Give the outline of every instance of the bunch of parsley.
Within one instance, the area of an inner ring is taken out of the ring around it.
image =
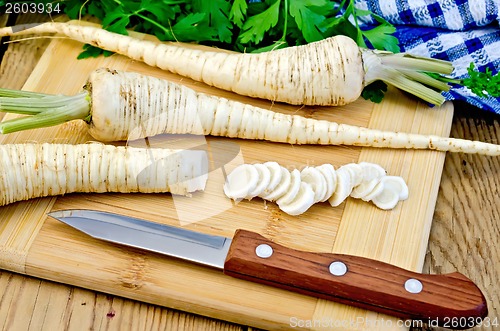
[[[129,29],[154,35],[164,41],[175,41],[194,42],[242,52],[259,52],[271,49],[304,44],[340,34],[346,35],[357,41],[358,45],[399,52],[398,41],[392,34],[396,29],[383,18],[368,11],[356,9],[353,0],[332,1],[327,0],[189,0],[43,0],[39,2],[59,3],[69,17],[75,19],[85,15],[90,15],[100,19],[104,29],[123,34]],[[361,30],[358,25],[358,19],[363,16],[372,16],[379,24],[368,30]],[[100,51],[87,47],[87,51],[82,57],[98,55]]]

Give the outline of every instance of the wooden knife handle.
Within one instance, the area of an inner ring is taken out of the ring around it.
[[[460,319],[462,328],[469,328],[481,322],[488,314],[486,301],[481,291],[471,280],[459,273],[440,275],[419,274],[382,262],[361,257],[339,254],[306,252],[292,249],[279,245],[253,232],[237,229],[225,262],[224,271],[227,275],[320,298],[334,301],[406,319],[420,320],[433,323],[432,325],[446,326],[456,319]],[[456,322],[452,327],[457,328]]]

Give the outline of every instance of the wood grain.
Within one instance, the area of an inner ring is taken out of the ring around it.
[[[444,273],[458,270],[466,275],[482,289],[488,303],[489,313],[488,319],[489,323],[473,328],[473,330],[500,330],[500,295],[498,289],[498,279],[500,279],[500,247],[498,243],[500,236],[500,197],[498,193],[500,186],[500,159],[473,155],[447,154],[434,216],[433,224],[423,270],[428,273]],[[499,117],[464,104],[458,103],[457,109],[450,136],[496,143],[500,143],[500,128]]]

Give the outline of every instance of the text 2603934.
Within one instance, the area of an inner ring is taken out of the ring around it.
[[[58,14],[62,12],[61,8],[60,3],[39,3],[29,1],[31,2],[19,2],[13,3],[11,2],[7,2],[4,9],[6,14],[49,14],[53,13]]]

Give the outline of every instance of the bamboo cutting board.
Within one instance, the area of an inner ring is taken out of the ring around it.
[[[232,139],[165,135],[151,139],[126,142],[135,146],[149,144],[177,148],[206,145],[213,165],[206,191],[189,198],[173,197],[169,194],[77,194],[33,200],[0,207],[0,267],[4,269],[238,323],[266,329],[303,329],[388,330],[405,329],[401,322],[391,317],[231,278],[214,270],[157,255],[94,240],[46,216],[49,211],[72,208],[88,208],[130,215],[212,234],[231,236],[239,228],[255,231],[282,244],[301,250],[354,254],[376,259],[419,272],[422,267],[445,155],[441,152],[425,151],[387,150],[338,146],[298,146]],[[234,95],[147,66],[116,55],[106,58],[75,60],[83,45],[64,39],[53,39],[24,88],[39,92],[73,94],[80,90],[92,70],[102,66],[139,72],[179,82],[200,91],[223,96],[282,112],[387,130],[444,135],[449,135],[453,111],[450,103],[432,109],[396,90],[390,90],[383,103],[375,104],[362,100],[343,107],[301,107],[278,104]],[[301,216],[293,217],[280,212],[276,205],[257,199],[234,204],[222,195],[223,176],[240,163],[262,162],[271,160],[276,161],[290,169],[330,162],[337,167],[350,162],[370,161],[380,164],[392,175],[400,175],[407,181],[411,197],[391,211],[383,211],[366,202],[351,199],[334,209],[327,203],[317,204]],[[27,141],[77,143],[93,141],[82,122],[72,122],[56,127],[0,136],[1,144]],[[153,37],[136,34],[140,39]]]

